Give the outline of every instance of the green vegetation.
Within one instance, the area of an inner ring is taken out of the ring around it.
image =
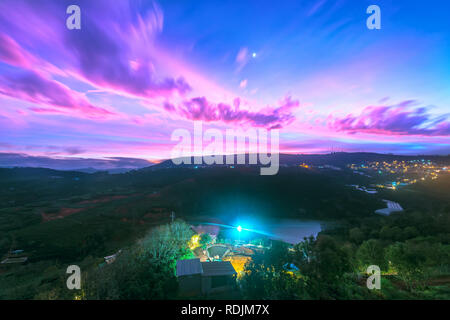
[[[90,270],[84,280],[84,288],[81,295],[85,299],[168,299],[177,297],[178,285],[174,270],[177,259],[193,258],[192,254],[188,247],[188,243],[193,233],[187,224],[180,221],[176,222],[153,229],[139,242],[119,255],[114,263]]]
[[[185,168],[150,170],[146,169],[117,175],[65,172],[43,169],[0,169],[0,254],[4,259],[10,250],[25,250],[21,255],[28,257],[27,264],[0,265],[0,299],[138,299],[176,299],[177,285],[174,268],[176,259],[189,257],[191,252],[187,247],[192,234],[187,225],[178,221],[169,225],[171,210],[175,211],[178,218],[188,220],[211,216],[218,219],[233,219],[243,212],[259,217],[324,219],[332,222],[333,227],[321,232],[317,239],[308,239],[292,247],[280,242],[273,242],[270,250],[254,255],[239,283],[244,299],[449,299],[450,267],[450,175],[394,191],[384,190],[377,195],[370,195],[344,186],[353,183],[367,184],[369,178],[344,171],[317,172],[300,168],[282,168],[277,176],[259,176],[258,169],[246,168],[236,169],[216,168],[193,170]],[[83,275],[83,291],[71,291],[66,288],[66,267],[72,264],[80,265]],[[382,272],[382,289],[370,291],[365,286],[366,270],[369,265],[379,265]],[[374,215],[373,211],[384,206],[383,197],[400,202],[406,211],[386,216]],[[216,241],[229,243],[233,241],[233,233],[220,232]],[[113,264],[106,264],[104,258],[121,250]],[[268,239],[250,239],[256,245],[270,246]],[[203,235],[199,242],[202,247],[212,240]]]
[[[211,237],[208,233],[203,233],[200,238],[200,242],[199,240],[200,246],[204,249],[205,249],[207,245],[211,242],[212,238]]]
[[[254,299],[450,299],[450,211],[443,209],[434,213],[406,212],[384,217],[363,218],[350,225],[321,233],[316,240],[311,238],[297,244],[291,250],[279,245],[274,246],[259,257],[255,257],[245,268],[245,274],[241,281],[245,298]],[[378,265],[382,272],[381,290],[370,290],[365,287],[365,273],[369,265]],[[294,264],[299,271],[290,271],[284,266]]]

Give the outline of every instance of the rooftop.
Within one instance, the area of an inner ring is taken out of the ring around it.
[[[176,267],[176,275],[178,276],[182,276],[198,274],[202,274],[203,272],[202,265],[200,261],[200,259],[196,258],[195,259],[177,260]]]
[[[230,261],[215,261],[213,262],[203,262],[201,263],[203,268],[203,276],[216,276],[231,275],[236,274],[236,272],[233,266]]]
[[[398,203],[388,200],[382,200],[387,204],[387,208],[379,209],[374,212],[376,213],[386,215],[388,215],[392,213],[392,212],[396,212],[403,211],[403,208]]]
[[[29,259],[26,257],[21,257],[19,258],[7,258],[2,261],[1,260],[1,264],[6,264],[19,263],[23,263],[27,261]]]
[[[230,275],[237,274],[233,266],[230,261],[200,262],[200,259],[196,258],[194,259],[178,260],[176,266],[176,273],[177,277],[181,276],[185,276],[199,274],[203,276],[217,276]]]

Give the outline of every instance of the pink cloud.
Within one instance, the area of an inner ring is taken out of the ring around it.
[[[5,34],[0,33],[0,61],[7,63],[14,66],[24,67],[28,68],[30,65],[31,56],[24,52],[18,44],[10,37]]]
[[[20,99],[41,105],[40,107],[32,107],[31,110],[37,113],[49,113],[56,114],[61,113],[66,114],[74,111],[80,116],[90,118],[103,118],[113,116],[114,113],[103,108],[97,107],[88,102],[86,98],[80,94],[63,85],[55,80],[47,79],[36,73],[29,71],[18,71],[18,72],[6,74],[0,76],[0,94]]]
[[[23,2],[18,3],[21,12],[26,12],[27,20],[22,19],[14,12],[10,12],[12,5],[0,5],[0,22],[8,36],[4,36],[9,47],[0,48],[0,59],[9,64],[32,70],[28,77],[18,77],[13,74],[7,74],[2,80],[2,94],[44,105],[31,108],[33,112],[50,114],[61,113],[68,114],[72,111],[87,112],[86,117],[106,116],[109,111],[92,106],[80,93],[70,92],[70,88],[50,79],[55,75],[72,78],[89,84],[96,89],[119,95],[140,98],[158,103],[160,109],[164,101],[169,101],[173,104],[196,99],[185,98],[188,92],[200,96],[208,92],[208,100],[229,101],[236,95],[213,83],[209,77],[204,77],[174,58],[162,49],[155,46],[154,39],[162,29],[164,18],[161,9],[154,3],[145,10],[136,15],[136,3],[131,4],[126,1],[117,1],[114,6],[105,5],[102,0],[82,2],[84,12],[95,12],[99,14],[83,16],[83,24],[90,26],[73,32],[60,27],[61,22],[58,15],[53,13],[62,11],[61,4],[54,2],[47,2],[36,8],[29,3]],[[15,81],[32,81],[34,85],[50,88],[54,85],[56,92],[43,90],[38,93],[29,83],[14,84],[10,81],[13,77]],[[249,57],[247,48],[243,48],[236,58],[237,64],[245,64]],[[50,31],[50,38],[38,30]],[[136,122],[145,122],[145,119],[134,118]],[[32,55],[24,49],[24,45],[31,50]],[[166,76],[166,74],[175,74],[175,76]],[[255,120],[258,122],[270,120]],[[13,92],[16,88],[21,90]],[[48,97],[42,96],[49,93]],[[69,97],[74,98],[69,102]]]
[[[445,136],[450,135],[450,123],[448,120],[449,114],[435,117],[429,114],[429,107],[412,108],[416,103],[412,100],[406,100],[396,105],[384,106],[368,106],[358,115],[349,114],[345,117],[330,117],[328,120],[328,127],[333,130],[345,132],[350,134],[361,133],[391,135],[410,135],[433,136]]]
[[[226,103],[215,103],[211,102],[204,97],[196,97],[183,102],[178,106],[168,103],[164,105],[166,111],[177,114],[189,120],[199,120],[209,122],[220,121],[225,123],[246,124],[257,127],[280,128],[292,122],[295,118],[291,110],[299,106],[299,102],[288,97],[283,100],[277,108],[269,107],[262,111],[254,112],[240,109],[241,100],[238,98],[234,99],[232,106]]]
[[[236,70],[238,72],[242,70],[248,62],[250,58],[250,56],[248,52],[248,48],[244,47],[240,49],[237,55],[235,60],[238,66]]]
[[[55,65],[54,70],[45,70],[50,74],[61,70],[96,87],[144,98],[153,98],[161,96],[167,98],[173,95],[184,95],[192,89],[183,77],[162,76],[156,73],[154,64],[155,60],[152,49],[155,36],[163,29],[163,15],[161,9],[153,2],[143,13],[136,16],[136,9],[139,3],[117,0],[112,7],[108,1],[98,0],[96,1],[81,1],[79,5],[83,7],[83,12],[93,12],[97,13],[83,15],[83,24],[90,26],[73,32],[66,29],[60,13],[66,10],[63,2],[45,2],[36,7],[30,2],[19,2],[13,5],[9,0],[0,5],[0,24],[7,36],[0,36],[0,60],[15,66],[28,67],[32,59],[39,61],[51,61]],[[20,44],[33,49],[33,56],[25,55],[26,51],[20,48]],[[41,73],[46,66],[34,66],[33,71]],[[51,37],[44,34],[38,30],[49,30]],[[16,15],[17,11],[22,11],[22,16]]]

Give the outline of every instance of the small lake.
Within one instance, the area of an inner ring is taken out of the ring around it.
[[[288,220],[279,220],[270,222],[269,220],[267,223],[267,228],[266,232],[271,235],[270,238],[273,239],[277,239],[291,244],[295,244],[302,241],[304,237],[312,236],[316,237],[318,233],[322,230],[322,224],[320,221],[310,220],[304,220],[290,219]]]
[[[198,232],[206,232],[214,234],[218,233],[220,229],[225,231],[233,238],[244,240],[244,239],[255,238],[261,236],[276,240],[280,240],[291,244],[295,244],[302,241],[304,237],[315,236],[322,230],[322,226],[324,226],[324,222],[316,220],[292,219],[256,219],[254,218],[250,220],[237,221],[230,225],[204,222],[190,222],[197,226],[196,228]],[[242,226],[242,232],[237,232],[237,226]]]

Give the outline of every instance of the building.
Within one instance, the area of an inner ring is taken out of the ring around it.
[[[12,258],[10,257],[5,259],[0,262],[0,268],[6,268],[22,264],[26,264],[28,260],[28,257],[24,257]]]
[[[403,208],[398,203],[388,200],[382,200],[387,204],[387,208],[379,209],[375,211],[375,213],[385,215],[389,215],[393,212],[398,212],[403,211]]]
[[[192,296],[205,295],[222,292],[231,291],[235,288],[235,280],[236,272],[230,261],[224,261],[202,262],[197,258],[194,259],[178,260],[176,266],[176,273],[179,283],[179,291],[181,296]]]
[[[108,264],[110,264],[114,262],[119,254],[122,252],[121,248],[118,252],[112,255],[104,257],[105,262]]]
[[[24,250],[12,250],[1,260],[0,261],[0,267],[7,267],[14,266],[20,264],[25,264],[28,262],[28,258],[25,254]]]

